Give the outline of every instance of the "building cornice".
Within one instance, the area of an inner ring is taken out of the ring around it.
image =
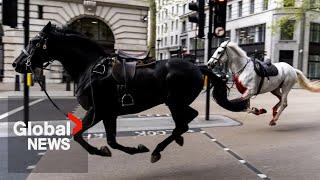
[[[91,0],[97,3],[97,6],[106,6],[119,7],[123,8],[138,9],[136,8],[143,10],[149,10],[149,3],[148,5],[147,1],[129,0]],[[83,4],[83,0],[50,0],[52,1],[69,2],[78,3]]]

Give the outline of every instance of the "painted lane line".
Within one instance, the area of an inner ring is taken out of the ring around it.
[[[46,152],[39,152],[38,155],[41,156],[45,155]]]
[[[31,165],[26,168],[26,169],[31,170],[35,168],[37,166],[35,165]]]
[[[8,117],[9,116],[18,112],[24,109],[24,106],[20,106],[20,107],[14,109],[10,111],[0,115],[0,120],[1,120]],[[36,104],[41,102],[45,100],[45,98],[40,98],[42,99],[38,99],[29,103],[29,107]]]
[[[259,177],[263,179],[266,179],[268,177],[264,174],[258,174]]]
[[[215,138],[213,137],[205,131],[201,130],[200,132],[206,136],[210,139],[210,141],[214,142],[226,152],[229,154],[233,157],[237,159],[241,164],[245,165],[248,169],[252,171],[259,177],[265,180],[270,180],[270,178],[252,165],[242,158],[237,154],[228,148],[220,142]]]

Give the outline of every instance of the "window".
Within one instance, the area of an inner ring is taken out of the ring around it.
[[[188,5],[184,4],[183,7],[183,14],[186,14],[186,6]]]
[[[174,41],[173,38],[175,37],[171,36],[171,44],[172,46]]]
[[[231,19],[232,17],[232,5],[228,5],[228,19]]]
[[[281,29],[280,40],[293,40],[294,36],[295,26],[295,21],[291,20],[288,21],[281,26]]]
[[[286,0],[283,2],[284,4],[283,3],[284,7],[293,7],[295,4],[295,0]]]
[[[175,37],[175,44],[178,45],[178,39],[179,39],[177,34]]]
[[[171,31],[175,30],[174,29],[174,21],[172,19],[171,26]]]
[[[43,6],[42,5],[38,5],[38,19],[43,19]]]
[[[255,0],[250,0],[250,14],[253,14],[254,13],[255,5]]]
[[[310,28],[310,42],[316,43],[320,43],[320,24],[315,23],[311,23]]]
[[[176,20],[176,30],[178,30],[179,26],[179,22],[180,21]]]
[[[263,0],[263,10],[267,10],[268,8],[268,6],[269,0]]]
[[[182,24],[182,33],[186,32],[186,21],[183,21]]]
[[[179,12],[179,4],[176,4],[176,13],[178,16]]]
[[[308,77],[311,79],[320,79],[320,55],[309,55],[308,72]]]
[[[265,32],[266,28],[265,24],[260,24],[262,25],[259,25],[248,27],[243,28],[239,29],[236,30],[238,41],[239,45],[246,44],[260,43],[265,42]]]
[[[164,47],[165,46],[167,46],[167,37],[165,37]]]
[[[294,51],[290,50],[280,50],[279,55],[279,62],[285,62],[291,65],[292,67],[293,63]]]
[[[186,43],[187,45],[186,40],[187,39],[181,39],[181,44],[182,48],[186,48]]]
[[[168,29],[168,26],[166,22],[164,25],[164,33],[167,33]]]
[[[238,4],[238,17],[242,17],[242,1],[239,1]]]

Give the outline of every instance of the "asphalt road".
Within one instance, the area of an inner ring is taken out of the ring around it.
[[[26,138],[16,137],[2,137],[1,135],[0,140],[0,180],[4,180],[11,179],[13,180],[26,179],[28,175],[33,169],[32,165],[36,164],[40,160],[42,156],[45,151],[29,151],[25,148],[26,146]],[[30,121],[50,121],[65,120],[66,118],[57,111],[52,105],[49,100],[45,99],[31,106],[30,107]],[[22,106],[23,106],[23,98],[13,97],[15,98],[4,99],[0,99],[0,116],[8,112],[13,111]],[[75,110],[75,109],[78,104],[74,98],[55,98],[54,101],[67,112],[71,112]],[[0,119],[0,123],[11,122],[23,121],[23,110],[17,110],[16,112],[6,118]],[[30,103],[41,100],[43,98],[30,98]]]
[[[191,133],[185,134],[185,145],[181,147],[174,143],[168,146],[162,154],[162,159],[154,164],[150,164],[150,153],[141,154],[132,156],[112,149],[112,157],[101,157],[89,155],[76,143],[72,141],[72,150],[67,152],[55,151],[48,151],[44,154],[34,163],[30,174],[14,174],[14,179],[23,179],[27,178],[31,180],[54,179],[92,179],[96,180],[105,179],[208,179],[246,180],[263,179],[320,180],[320,94],[314,94],[301,90],[293,90],[289,97],[289,105],[281,117],[276,127],[267,126],[271,117],[271,111],[258,117],[244,113],[234,113],[226,111],[214,104],[210,107],[215,113],[224,115],[241,122],[242,126],[211,127],[192,129]],[[141,143],[146,145],[151,150],[172,132],[168,129],[154,130],[143,131],[121,132],[118,139],[121,144],[135,146]],[[251,105],[266,108],[270,110],[273,105],[277,103],[277,99],[267,93],[252,100]],[[106,145],[105,134],[101,133],[87,134],[91,144],[98,147]],[[142,113],[165,114],[169,113],[161,110],[167,108],[160,106]],[[199,97],[195,105],[195,109],[202,110],[197,104],[203,104],[203,97]],[[0,178],[10,177],[4,173]],[[41,102],[33,107],[41,106]],[[135,119],[131,123],[136,124]],[[52,168],[52,172],[47,171]]]

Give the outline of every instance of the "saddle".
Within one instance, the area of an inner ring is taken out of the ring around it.
[[[273,76],[277,76],[279,72],[275,65],[272,64],[270,59],[266,59],[265,61],[261,61],[256,59],[253,60],[254,65],[254,69],[255,71],[261,78],[258,89],[256,94],[257,96],[260,92],[265,78],[270,79],[269,77]]]
[[[273,76],[277,76],[278,74],[278,69],[272,64],[270,59],[266,59],[265,61],[262,61],[254,59],[253,61],[254,63],[254,69],[257,74],[261,77],[267,77],[269,80],[269,77]]]
[[[141,68],[152,67],[156,64],[155,61],[154,61],[150,63],[146,63],[146,61],[150,59],[149,56],[149,52],[147,52],[143,54],[138,55],[134,55],[126,53],[121,50],[118,51],[117,59],[113,61],[111,70],[111,74],[114,79],[118,82],[118,89],[124,89],[124,93],[121,100],[122,104],[122,106],[129,106],[134,105],[134,99],[130,93],[128,93],[128,83],[134,79],[136,73],[136,69]],[[102,61],[104,62],[97,63],[93,68],[92,72],[103,75],[106,70],[105,71],[106,64],[105,66],[106,61]]]

